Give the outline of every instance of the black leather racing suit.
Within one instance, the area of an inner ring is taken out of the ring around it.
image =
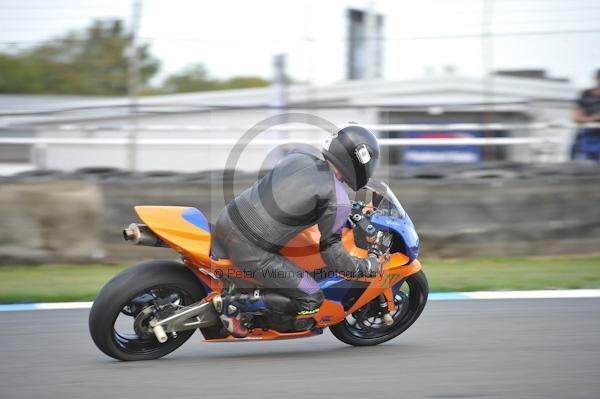
[[[328,271],[351,273],[368,268],[368,261],[350,255],[345,249],[341,241],[341,228],[346,222],[350,209],[349,198],[341,183],[337,179],[327,162],[312,155],[301,153],[291,153],[278,162],[270,172],[228,204],[220,213],[214,229],[217,237],[234,263],[264,286],[292,299],[284,311],[289,314],[310,314],[318,309],[324,298],[317,281],[287,258],[279,254],[279,250],[292,238],[308,227],[317,224],[321,234],[320,249]]]

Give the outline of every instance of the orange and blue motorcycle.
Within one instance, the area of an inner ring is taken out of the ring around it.
[[[353,255],[366,258],[370,252],[378,254],[383,266],[375,277],[358,277],[328,272],[319,253],[319,231],[313,227],[304,231],[290,241],[281,252],[318,281],[324,293],[325,299],[318,312],[308,317],[285,321],[283,316],[269,307],[282,297],[258,283],[231,262],[215,236],[211,234],[211,225],[199,210],[189,207],[137,206],[135,210],[144,224],[133,223],[123,231],[124,239],[137,245],[170,247],[180,255],[181,261],[157,260],[140,263],[121,272],[105,285],[95,300],[88,319],[91,335],[97,347],[107,355],[120,360],[145,360],[159,358],[177,349],[199,328],[207,342],[250,341],[311,337],[322,333],[327,327],[340,340],[350,345],[361,346],[377,345],[398,336],[415,322],[425,307],[428,295],[428,283],[418,260],[419,240],[412,221],[386,183],[378,182],[367,185],[363,201],[355,201],[342,234],[344,246]],[[222,325],[219,317],[225,295],[233,295],[239,303],[244,304],[243,323],[251,330],[246,338],[233,338]]]

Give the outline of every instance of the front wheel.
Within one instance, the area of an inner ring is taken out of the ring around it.
[[[330,327],[332,334],[341,341],[354,346],[368,346],[380,344],[396,337],[410,327],[418,318],[426,305],[429,289],[427,280],[423,271],[419,271],[393,287],[395,309],[392,315],[394,322],[389,326],[384,324],[378,298],[362,307],[338,324]]]
[[[167,260],[157,260],[138,264],[119,273],[104,286],[95,300],[91,309],[89,319],[89,327],[92,339],[98,348],[110,357],[121,360],[147,360],[160,358],[180,347],[196,330],[188,330],[170,335],[165,343],[159,343],[149,326],[149,321],[160,312],[166,312],[197,302],[206,296],[203,288],[194,274],[181,263]]]

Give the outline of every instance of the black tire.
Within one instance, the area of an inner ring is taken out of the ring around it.
[[[114,327],[117,318],[125,307],[135,298],[144,293],[157,289],[172,289],[181,294],[182,305],[188,305],[204,298],[206,294],[202,286],[195,275],[181,263],[167,260],[156,260],[138,264],[123,271],[110,280],[102,289],[96,298],[91,309],[89,317],[89,327],[92,339],[98,348],[107,355],[118,360],[128,361],[157,359],[168,354],[178,348],[193,334],[195,330],[181,331],[174,339],[171,335],[166,342],[161,345],[155,337],[137,338],[138,344],[132,339],[132,344],[128,345],[117,332]]]
[[[427,279],[423,271],[420,271],[415,274],[408,277],[405,282],[410,289],[408,296],[408,302],[406,310],[399,313],[392,326],[384,328],[382,332],[378,335],[370,336],[359,336],[358,331],[345,320],[336,325],[329,327],[334,336],[344,343],[355,346],[368,346],[377,345],[392,339],[398,336],[410,327],[418,318],[422,312],[426,304],[429,290]]]

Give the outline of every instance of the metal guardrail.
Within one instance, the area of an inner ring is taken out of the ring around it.
[[[475,131],[526,130],[561,129],[594,128],[600,128],[600,123],[579,124],[563,121],[549,121],[547,122],[521,123],[462,123],[440,124],[370,124],[364,125],[374,131]],[[248,127],[236,126],[177,125],[133,125],[125,124],[116,126],[106,125],[90,125],[62,124],[55,126],[6,126],[2,128],[14,131],[21,130],[58,133],[65,132],[99,133],[136,131],[143,132],[221,132],[242,132],[248,130]],[[312,132],[322,130],[314,126],[281,125],[274,128],[279,132]]]
[[[249,128],[238,126],[173,125],[134,125],[126,124],[114,126],[62,124],[57,126],[17,126],[0,128],[12,136],[0,137],[0,145],[30,145],[34,148],[33,157],[34,163],[43,169],[48,148],[55,145],[82,146],[122,146],[127,148],[130,159],[136,159],[136,148],[146,146],[196,146],[231,147],[241,142],[239,138]],[[571,135],[559,132],[579,128],[600,128],[600,123],[584,124],[577,124],[565,121],[546,121],[529,123],[482,123],[422,124],[374,124],[365,125],[375,132],[433,132],[508,131],[521,136],[513,137],[466,137],[444,138],[380,138],[380,145],[389,147],[398,146],[505,146],[522,146],[530,148],[530,158],[542,162],[553,162],[564,156],[564,149],[570,146]],[[297,133],[301,137],[287,138],[258,138],[241,143],[256,146],[271,146],[292,143],[300,143],[320,145],[325,137],[320,127],[297,124],[264,127],[272,128],[281,133]],[[165,136],[173,136],[177,133],[186,134],[197,132],[200,137],[166,137],[158,138],[144,137],[144,133],[156,133],[165,131]],[[220,133],[221,136],[228,132],[237,137],[203,138],[201,133]],[[28,137],[18,136],[19,130],[34,135]],[[547,131],[547,135],[533,135],[535,131]],[[123,137],[101,137],[111,133]],[[63,137],[66,134],[79,137]],[[322,134],[314,135],[315,131]]]
[[[457,146],[469,145],[488,146],[493,146],[551,144],[559,144],[563,141],[559,139],[529,137],[504,137],[500,138],[411,138],[380,139],[379,143],[383,146],[429,146],[434,145]],[[131,139],[125,138],[80,138],[34,137],[0,137],[0,144],[63,145],[126,145],[131,143]],[[194,145],[220,145],[229,146],[234,145],[240,141],[236,139],[210,139],[176,138],[159,139],[153,138],[139,138],[135,140],[136,145],[147,145],[174,146],[183,145],[187,146]],[[257,139],[248,141],[248,144],[266,146],[290,143],[321,144],[323,140],[298,138],[299,139]]]

